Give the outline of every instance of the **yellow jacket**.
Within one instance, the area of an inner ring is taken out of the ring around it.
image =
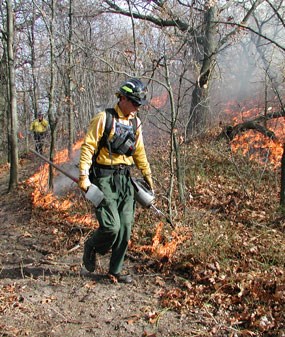
[[[42,133],[47,131],[48,123],[48,121],[44,119],[41,120],[43,121],[39,121],[38,119],[36,119],[31,123],[30,130],[31,131],[38,133]]]
[[[112,153],[112,159],[106,146],[101,149],[97,159],[97,163],[103,165],[117,165],[122,164],[127,165],[131,165],[135,164],[141,171],[143,176],[151,176],[150,166],[147,159],[143,140],[141,122],[137,116],[136,148],[133,156],[128,156]],[[87,175],[91,166],[93,154],[97,152],[99,141],[103,135],[106,121],[106,114],[104,111],[97,114],[91,121],[83,143],[81,147],[81,151],[79,165],[80,175]],[[130,121],[135,115],[131,115],[125,118],[117,103],[114,107],[119,117],[119,122],[130,126]],[[115,132],[114,123],[108,139],[112,138]]]

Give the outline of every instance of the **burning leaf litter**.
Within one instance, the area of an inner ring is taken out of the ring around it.
[[[149,243],[141,245],[136,228],[138,245],[131,244],[131,250],[145,252],[154,259],[168,262],[163,264],[164,269],[160,269],[162,277],[155,280],[159,290],[156,294],[163,308],[171,308],[187,315],[197,307],[209,314],[209,324],[214,324],[212,312],[223,318],[225,326],[213,327],[211,334],[217,337],[221,332],[237,331],[241,335],[261,336],[265,333],[272,337],[276,331],[284,331],[284,310],[285,298],[284,265],[281,253],[284,246],[284,238],[279,228],[270,228],[273,223],[274,196],[269,198],[266,185],[255,185],[253,191],[250,184],[246,185],[248,197],[244,201],[240,180],[235,180],[233,175],[226,177],[225,172],[230,165],[221,154],[211,150],[208,143],[207,147],[193,146],[194,152],[189,152],[191,159],[190,164],[204,162],[199,167],[199,179],[193,180],[191,187],[190,213],[187,226],[181,224],[171,233],[165,232],[167,224],[160,222],[151,224]],[[33,196],[35,212],[40,208],[46,211],[45,225],[53,224],[57,231],[53,234],[59,240],[64,240],[64,231],[74,225],[83,224],[91,229],[97,223],[92,219],[71,210],[75,207],[71,198],[60,199],[49,193],[43,193],[47,178],[48,166],[43,166],[43,171],[37,173],[29,181],[35,188]],[[174,274],[173,283],[169,285],[167,278]],[[158,313],[151,310],[155,322]],[[195,166],[188,170],[195,176]],[[222,171],[217,174],[213,167]],[[223,161],[222,167],[217,165]],[[82,202],[77,198],[76,203]],[[96,286],[90,283],[90,287]]]

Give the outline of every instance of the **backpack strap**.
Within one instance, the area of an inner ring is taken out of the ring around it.
[[[107,141],[111,130],[112,129],[113,121],[114,118],[118,118],[117,112],[112,108],[105,110],[106,115],[106,119],[104,131],[102,136],[98,143],[98,147],[96,153],[93,155],[92,160],[92,165],[93,167],[96,163],[96,160],[102,148],[103,147],[107,145]]]
[[[99,152],[101,148],[107,144],[107,142],[110,132],[112,128],[114,118],[118,119],[118,115],[115,109],[111,108],[105,110],[106,114],[106,120],[105,127],[102,138],[101,138],[99,142],[97,154]]]
[[[96,161],[101,149],[105,146],[109,147],[108,146],[108,138],[110,134],[110,132],[112,128],[114,118],[118,119],[119,117],[117,113],[114,108],[109,108],[105,110],[106,115],[106,119],[104,131],[102,136],[98,143],[98,148],[95,154],[93,155],[91,169],[95,164],[96,166]],[[136,117],[131,120],[131,122],[133,129],[134,135],[136,138],[137,126],[137,117]],[[109,150],[110,154],[112,153]]]
[[[138,125],[137,121],[137,117],[135,116],[131,121],[133,129],[134,136],[136,137],[137,127],[137,123]]]

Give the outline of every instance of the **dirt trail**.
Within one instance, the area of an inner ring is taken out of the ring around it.
[[[98,258],[98,267],[95,274],[81,273],[82,246],[80,246],[71,251],[54,251],[51,244],[53,233],[48,228],[44,232],[37,224],[30,220],[32,207],[30,199],[30,192],[23,187],[13,194],[6,194],[9,175],[7,170],[0,175],[0,219],[1,223],[0,232],[0,336],[67,336],[89,336],[108,337],[112,336],[134,337],[161,336],[165,337],[186,336],[210,336],[203,329],[204,322],[199,314],[180,315],[175,312],[160,307],[159,298],[161,287],[172,286],[173,279],[151,272],[139,273],[141,261],[127,258],[126,267],[134,276],[135,281],[133,285],[115,284],[105,276],[108,264],[108,256]],[[21,168],[22,179],[26,178],[36,168],[29,162],[27,168]]]

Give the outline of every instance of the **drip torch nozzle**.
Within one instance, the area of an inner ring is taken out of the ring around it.
[[[133,184],[134,188],[134,191],[135,199],[142,207],[146,208],[150,208],[154,209],[157,214],[164,217],[167,222],[175,229],[175,227],[169,218],[160,210],[156,207],[153,203],[155,197],[153,193],[150,189],[148,185],[146,187],[145,182],[143,179],[132,178],[131,180]]]
[[[156,213],[164,217],[166,221],[170,224],[173,229],[175,229],[175,227],[173,223],[171,221],[169,217],[168,217],[160,210],[153,204],[152,203],[150,207],[154,209]]]

